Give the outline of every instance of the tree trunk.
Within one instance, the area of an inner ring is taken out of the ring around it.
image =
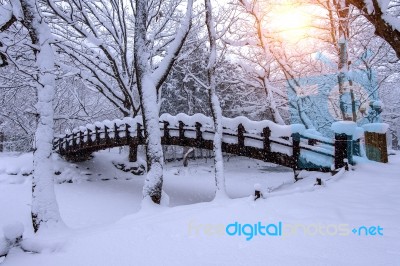
[[[160,204],[162,191],[163,179],[163,168],[164,164],[163,159],[163,151],[161,143],[161,136],[159,128],[159,114],[156,101],[157,97],[156,88],[150,77],[147,74],[139,73],[137,82],[140,93],[142,111],[144,127],[144,133],[146,141],[146,159],[148,172],[146,178],[143,190],[143,198],[150,196],[154,203]]]
[[[350,119],[347,113],[348,104],[346,100],[346,89],[345,82],[347,78],[347,44],[347,40],[345,39],[341,39],[339,45],[339,60],[338,69],[339,71],[338,76],[339,98],[339,105],[343,121],[344,120],[348,120]]]
[[[138,145],[132,144],[130,144],[129,147],[129,154],[128,156],[129,162],[136,162],[137,160]]]
[[[52,72],[55,70],[54,61],[54,54],[49,42],[52,36],[49,28],[40,14],[36,0],[20,0],[22,11],[24,17],[22,23],[27,28],[34,47],[40,47],[40,50],[34,50],[36,58],[36,64],[39,74],[38,73],[37,93],[38,101],[36,106],[38,113],[38,121],[35,138],[33,165],[34,172],[32,183],[32,220],[34,231],[36,232],[45,225],[47,226],[54,226],[62,223],[54,190],[54,186],[52,162],[52,143],[54,134],[53,127],[53,100],[55,92],[55,78]]]
[[[338,44],[339,48],[338,78],[339,96],[339,106],[341,111],[342,119],[345,120],[353,120],[348,114],[348,108],[352,105],[346,94],[347,90],[345,83],[348,78],[348,73],[349,69],[348,62],[348,50],[349,28],[349,7],[346,0],[337,0],[336,6],[339,20],[338,22],[339,36]]]
[[[175,35],[174,39],[169,45],[165,56],[154,70],[151,65],[150,52],[148,46],[148,41],[146,37],[148,28],[147,21],[149,9],[148,8],[148,1],[144,0],[135,0],[136,8],[134,46],[135,70],[138,90],[141,102],[141,107],[143,118],[144,130],[146,145],[147,174],[143,190],[143,195],[144,199],[150,197],[154,203],[161,203],[162,188],[163,182],[163,151],[161,143],[161,136],[159,128],[159,112],[158,97],[161,92],[161,86],[165,80],[188,34],[191,24],[193,0],[187,0],[187,8],[186,15]]]
[[[214,157],[215,170],[216,198],[226,198],[225,180],[224,171],[222,148],[222,134],[223,130],[222,121],[222,111],[218,97],[216,93],[216,81],[215,72],[217,52],[216,49],[216,36],[215,27],[212,14],[212,8],[210,0],[205,0],[206,14],[206,21],[208,32],[209,39],[210,43],[210,51],[209,60],[207,68],[208,80],[208,86],[209,102],[211,109],[214,124],[215,132],[214,136],[213,147],[215,158]]]
[[[354,90],[352,89],[350,89],[351,102],[352,114],[352,120],[353,122],[357,122],[357,115],[356,106]]]
[[[144,128],[144,133],[146,141],[146,148],[147,174],[143,190],[143,198],[150,197],[154,203],[160,204],[161,200],[163,180],[163,151],[161,143],[161,137],[159,127],[159,115],[157,101],[157,91],[156,86],[151,78],[151,71],[149,63],[150,59],[146,44],[147,2],[142,0],[136,0],[135,42],[134,47],[135,64],[137,83],[141,104]]]

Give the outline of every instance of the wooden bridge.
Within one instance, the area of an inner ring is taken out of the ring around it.
[[[352,139],[345,135],[337,135],[334,140],[317,136],[310,136],[303,133],[305,128],[301,125],[280,126],[270,121],[251,121],[244,117],[239,117],[234,119],[224,118],[223,140],[222,147],[223,152],[261,160],[289,167],[295,170],[306,169],[327,172],[332,170],[332,164],[336,170],[345,165],[344,159],[352,160],[351,149]],[[53,145],[56,152],[63,156],[68,160],[79,161],[87,160],[93,152],[109,148],[130,145],[133,159],[137,160],[137,145],[145,145],[145,141],[142,118],[136,118],[128,118],[99,122],[76,128],[69,134],[55,138]],[[214,133],[212,120],[204,115],[198,114],[191,116],[180,114],[176,116],[165,114],[160,117],[161,144],[166,145],[178,145],[212,150]]]

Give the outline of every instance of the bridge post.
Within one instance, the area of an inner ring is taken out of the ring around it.
[[[269,127],[265,127],[264,129],[263,127],[263,137],[264,137],[263,141],[264,155],[264,159],[267,159],[271,152],[271,145],[270,141],[271,131]]]
[[[132,140],[131,137],[129,129],[130,128],[132,127],[127,123],[125,125],[125,134],[126,144],[129,145],[129,151],[128,158],[129,162],[136,162],[137,160],[137,145],[135,145],[130,141]]]
[[[167,121],[163,121],[163,128],[164,134],[163,136],[166,144],[168,145],[170,142],[170,137],[169,122]]]
[[[119,129],[119,128],[115,122],[114,125],[114,137],[117,144],[121,143],[120,142]]]
[[[106,144],[109,144],[110,142],[109,131],[108,133],[109,126],[108,128],[105,124],[104,127],[105,138]]]
[[[79,144],[80,148],[83,148],[84,142],[84,136],[82,131],[80,131],[79,134],[80,143]]]
[[[99,145],[100,145],[100,140],[101,142],[99,130],[100,128],[96,126],[95,127],[96,144]]]
[[[87,136],[87,140],[88,146],[91,146],[92,144],[92,137],[91,139],[92,135],[92,129],[91,131],[88,127],[87,129],[87,133],[88,131]]]
[[[198,122],[195,123],[196,133],[196,143],[198,147],[201,147],[201,145],[203,141],[201,128],[202,126],[202,124]]]
[[[185,136],[184,135],[185,130],[184,129],[185,124],[181,121],[177,122],[179,123],[179,138],[180,140],[184,140]]]
[[[76,151],[78,147],[77,146],[77,133],[72,133],[72,147],[74,151]]]
[[[244,137],[245,130],[244,126],[241,124],[238,125],[238,131],[237,129],[238,135],[238,142],[239,154],[242,155],[244,154],[245,144],[245,135]]]
[[[72,144],[73,150],[76,150],[77,143],[76,142],[76,133],[72,133]]]
[[[142,125],[139,123],[137,123],[137,127],[136,131],[137,140],[131,140],[130,136],[129,139],[129,162],[135,162],[137,161],[137,157],[138,147],[139,143],[142,143],[144,138],[142,134]],[[129,131],[127,131],[127,136],[129,136]],[[128,141],[128,138],[127,139]]]
[[[65,141],[66,147],[65,149],[68,153],[69,145],[69,136],[67,133],[65,137]]]
[[[371,160],[383,163],[388,163],[388,152],[387,137],[386,135],[388,131],[388,125],[384,123],[374,123],[372,124],[367,124],[363,126],[365,131],[365,154],[369,160]]]
[[[58,142],[59,150],[60,155],[63,155],[63,148],[62,141],[61,140],[63,139],[58,138]]]
[[[130,134],[129,128],[131,127],[127,122],[125,125],[125,133],[126,143],[129,144],[130,142],[131,137]]]
[[[293,170],[295,175],[295,179],[297,180],[298,172],[298,170],[300,170],[299,162],[300,160],[300,137],[301,139],[300,133],[294,133],[290,136],[292,137],[293,149]]]
[[[334,161],[336,170],[337,169],[344,167],[346,163],[345,164],[344,160],[347,159],[349,164],[353,164],[352,151],[352,137],[351,135],[341,134],[335,134],[335,141],[334,146],[335,150],[335,154]]]
[[[137,160],[137,153],[138,145],[133,143],[130,143],[129,146],[129,162],[136,162]]]

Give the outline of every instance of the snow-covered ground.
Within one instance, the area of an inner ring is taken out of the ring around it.
[[[141,209],[142,187],[145,176],[134,176],[116,169],[110,161],[123,161],[127,154],[114,150],[97,152],[92,160],[82,163],[69,164],[60,159],[54,161],[57,177],[56,193],[62,217],[68,227],[60,232],[44,235],[33,236],[30,217],[31,178],[28,174],[31,170],[32,154],[20,154],[0,153],[0,227],[20,220],[25,226],[24,239],[43,250],[40,254],[30,254],[14,249],[2,263],[5,265],[253,265],[400,265],[400,155],[391,156],[389,164],[360,162],[353,171],[341,173],[333,177],[328,174],[316,173],[302,173],[303,179],[293,184],[293,174],[290,169],[246,158],[234,157],[225,162],[227,192],[232,199],[212,202],[214,187],[212,160],[191,160],[188,168],[183,167],[181,162],[166,163],[164,187],[170,198],[169,207],[161,206],[157,207],[146,205]],[[251,237],[250,230],[255,227],[247,226],[242,235],[227,235],[225,228],[231,224],[228,231],[233,234],[235,229],[235,223],[271,225],[268,232],[272,234],[278,228],[277,236],[255,234]],[[254,202],[250,196],[256,183],[261,185],[265,198]],[[323,178],[324,186],[314,186],[316,177]],[[352,229],[360,229],[353,234]],[[365,228],[370,229],[367,236]]]

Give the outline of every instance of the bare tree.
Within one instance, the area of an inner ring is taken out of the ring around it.
[[[133,57],[133,47],[134,7],[126,1],[119,0],[107,1],[102,0],[94,1],[71,0],[66,1],[45,0],[53,16],[51,22],[52,30],[57,39],[55,45],[64,56],[63,61],[58,63],[61,69],[67,73],[77,75],[89,86],[96,89],[118,108],[124,116],[136,116],[140,109],[137,96]]]

